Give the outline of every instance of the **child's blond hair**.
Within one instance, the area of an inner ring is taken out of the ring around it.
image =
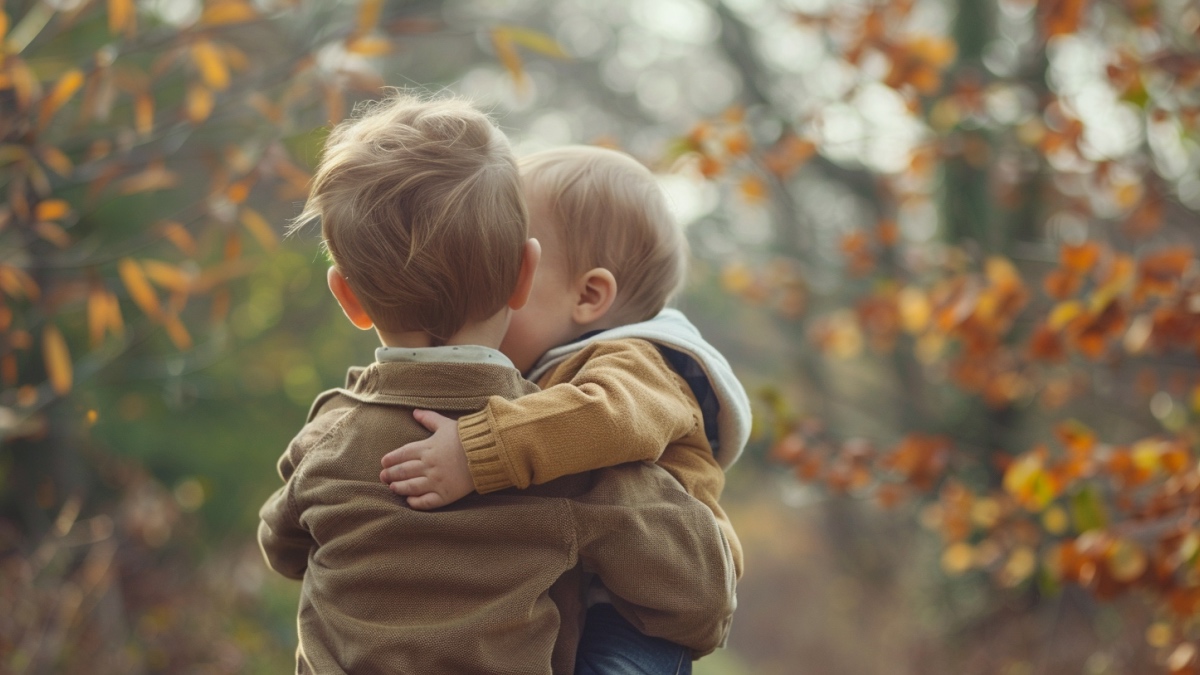
[[[296,219],[293,230],[319,217],[327,251],[374,323],[385,332],[423,331],[433,337],[435,344],[445,341],[467,323],[492,316],[504,306],[517,282],[529,225],[519,174],[508,140],[485,115],[461,99],[423,99],[397,92],[387,99],[361,107],[353,118],[338,125],[329,136],[303,213]]]
[[[551,219],[564,253],[568,277],[573,279],[595,267],[607,268],[617,280],[618,295],[609,316],[622,324],[646,320],[659,313],[682,284],[686,270],[687,250],[686,239],[670,212],[663,193],[652,173],[630,156],[618,151],[593,146],[568,146],[535,153],[520,160],[521,172],[531,203],[536,200]]]

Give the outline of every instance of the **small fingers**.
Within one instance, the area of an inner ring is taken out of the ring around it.
[[[394,494],[409,497],[430,493],[433,489],[432,481],[427,478],[422,476],[406,480],[392,482],[388,485]]]
[[[399,464],[409,460],[418,459],[421,453],[421,446],[414,442],[393,450],[384,455],[381,459],[381,465],[385,468]]]
[[[426,466],[423,462],[416,460],[410,460],[398,465],[390,466],[382,470],[380,474],[381,481],[385,483],[391,483],[428,475],[428,471]]]

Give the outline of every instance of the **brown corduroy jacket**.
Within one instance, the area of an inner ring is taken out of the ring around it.
[[[703,654],[724,642],[733,609],[734,571],[730,548],[710,512],[663,469],[644,461],[562,478],[531,489],[470,496],[446,508],[429,512],[414,511],[379,481],[380,457],[390,450],[429,434],[412,419],[413,408],[431,409],[453,417],[482,408],[491,394],[514,398],[537,390],[514,369],[492,364],[388,362],[351,372],[346,388],[324,393],[315,401],[307,423],[280,458],[279,471],[286,484],[262,507],[258,538],[268,564],[283,575],[303,580],[299,612],[298,673],[570,673],[584,613],[583,594],[593,575],[599,576],[619,609],[656,633]]]

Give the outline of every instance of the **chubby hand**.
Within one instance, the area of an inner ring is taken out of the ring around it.
[[[414,509],[427,510],[438,508],[457,501],[475,490],[464,449],[459,438],[457,421],[431,411],[414,410],[414,418],[433,433],[429,438],[407,444],[384,455],[381,461],[383,468],[380,475],[381,481],[388,484],[394,493],[407,497],[408,504]]]

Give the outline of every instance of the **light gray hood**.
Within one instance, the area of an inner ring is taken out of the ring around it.
[[[650,320],[609,329],[578,341],[549,350],[526,376],[535,383],[550,369],[592,342],[635,338],[643,339],[688,355],[702,368],[719,402],[719,411],[717,415],[717,441],[714,446],[715,457],[722,468],[727,468],[737,460],[749,439],[751,423],[751,410],[748,396],[723,355],[703,339],[696,327],[678,310],[667,308]]]

